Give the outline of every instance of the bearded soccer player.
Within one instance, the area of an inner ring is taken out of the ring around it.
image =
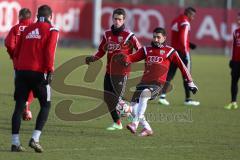
[[[16,72],[15,93],[14,97],[16,102],[15,109],[12,118],[12,142],[11,151],[16,152],[20,152],[25,151],[20,142],[19,132],[21,123],[21,115],[24,109],[25,103],[31,90],[37,99],[38,98],[40,105],[40,110],[37,117],[36,122],[35,129],[29,142],[29,147],[33,148],[37,152],[42,153],[43,149],[39,142],[40,137],[43,128],[47,120],[50,109],[51,103],[51,94],[50,83],[52,78],[52,74],[54,70],[54,63],[55,51],[57,44],[59,33],[58,29],[52,26],[50,21],[52,17],[52,10],[48,5],[43,5],[38,8],[37,17],[37,22],[32,24],[25,29],[22,34],[19,42],[17,45],[16,50],[14,54],[14,58],[16,58]]]
[[[195,50],[196,46],[196,45],[192,43],[191,44],[189,40],[190,32],[190,24],[194,19],[196,12],[195,8],[189,7],[185,9],[184,14],[180,16],[173,20],[171,27],[171,45],[178,53],[180,57],[183,62],[187,67],[189,72],[191,72],[191,67],[190,48]],[[167,106],[171,104],[166,100],[166,91],[171,81],[174,77],[176,73],[177,69],[177,68],[176,64],[172,63],[170,66],[167,77],[167,82],[163,90],[163,92],[161,96],[160,95],[159,103]],[[188,83],[183,76],[183,84],[185,92],[185,99],[184,104],[190,106],[196,106],[200,105],[200,102],[192,100],[191,98],[190,91],[188,87]]]
[[[162,28],[154,28],[153,34],[153,38],[151,46],[147,46],[142,48],[135,53],[131,55],[125,56],[127,55],[122,55],[116,56],[124,62],[123,64],[127,65],[136,62],[140,61],[144,59],[145,61],[145,69],[140,83],[136,86],[136,90],[133,96],[131,101],[133,120],[130,124],[127,125],[127,129],[131,131],[131,133],[135,134],[140,123],[143,127],[142,131],[140,132],[139,136],[149,136],[153,134],[153,131],[149,124],[145,118],[144,114],[146,110],[148,101],[156,98],[160,94],[163,87],[166,81],[167,74],[171,63],[173,63],[180,69],[183,76],[186,80],[189,90],[195,94],[198,89],[194,83],[193,84],[192,78],[186,67],[179,56],[175,49],[165,44],[166,36],[166,31]]]
[[[238,13],[237,20],[238,28],[234,31],[233,36],[233,42],[232,57],[229,64],[231,69],[231,103],[223,107],[226,109],[236,109],[238,108],[237,101],[238,87],[238,83],[240,76],[240,13]]]
[[[13,66],[16,71],[16,59],[14,59],[14,52],[17,44],[20,38],[21,33],[25,30],[24,29],[32,23],[31,16],[31,11],[27,8],[22,8],[19,12],[19,23],[11,28],[5,40],[5,44],[8,53],[13,62]],[[27,121],[32,119],[32,114],[30,110],[30,105],[32,102],[34,97],[32,92],[30,92],[26,104],[26,108],[25,108],[22,116],[23,120],[25,120]]]
[[[117,54],[122,53],[128,55],[133,53],[133,49],[138,50],[141,46],[139,42],[133,33],[129,30],[125,28],[125,23],[126,14],[124,10],[120,8],[113,10],[112,18],[113,24],[109,30],[105,31],[100,45],[96,54],[92,56],[86,57],[86,64],[96,61],[103,57],[107,52],[107,61],[106,72],[104,80],[104,100],[108,107],[108,109],[111,114],[113,120],[113,124],[106,129],[109,130],[121,130],[123,127],[119,116],[116,110],[116,107],[119,101],[122,97],[124,93],[126,83],[130,70],[130,66],[125,67],[116,62],[111,59]]]

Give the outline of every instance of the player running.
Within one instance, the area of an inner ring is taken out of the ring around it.
[[[18,15],[19,21],[19,23],[11,28],[5,40],[5,45],[7,49],[7,51],[10,57],[13,62],[13,66],[15,71],[16,71],[16,59],[14,59],[14,53],[17,43],[19,42],[20,36],[26,27],[27,27],[32,23],[31,16],[31,11],[27,8],[22,8],[19,12],[19,17]],[[32,91],[29,94],[26,104],[26,108],[24,109],[23,114],[22,116],[23,120],[27,121],[32,119],[32,114],[30,110],[30,105],[32,102],[34,97]]]
[[[130,124],[127,125],[127,129],[131,131],[134,135],[135,134],[140,123],[143,127],[142,131],[140,132],[139,136],[149,136],[153,134],[153,131],[149,124],[146,120],[144,115],[146,110],[148,101],[156,98],[160,93],[164,84],[165,84],[167,75],[169,68],[170,64],[173,63],[177,65],[186,81],[188,85],[189,90],[190,90],[195,94],[198,89],[192,80],[191,76],[186,67],[179,56],[176,50],[169,46],[165,45],[166,35],[166,31],[162,28],[155,28],[153,32],[153,41],[151,42],[151,46],[143,47],[138,51],[134,54],[126,56],[127,55],[120,55],[115,58],[122,59],[126,65],[143,60],[145,60],[145,69],[140,83],[136,86],[136,90],[133,96],[131,101],[133,120]]]

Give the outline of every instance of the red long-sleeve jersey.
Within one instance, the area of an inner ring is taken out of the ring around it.
[[[21,33],[25,30],[24,29],[32,23],[31,19],[30,18],[28,19],[23,19],[19,21],[19,23],[11,28],[6,38],[5,39],[5,46],[7,49],[7,51],[10,57],[13,61],[14,69],[15,67],[15,59],[13,59],[14,55],[14,51],[18,42],[20,38]]]
[[[172,24],[171,25],[171,46],[182,53],[183,54],[189,54],[190,49],[189,44],[189,40],[190,26],[190,22],[187,16],[185,15],[180,15],[180,16],[173,20]]]
[[[112,60],[112,57],[117,54],[121,53],[122,54],[128,55],[133,53],[133,49],[137,50],[141,48],[141,46],[139,42],[133,33],[126,29],[125,29],[117,35],[114,35],[111,30],[107,30],[104,34],[97,52],[94,56],[95,58],[95,60],[97,60],[101,58],[107,53],[107,62],[106,71],[108,74],[115,75],[128,75],[130,72],[130,66],[126,67],[123,66],[119,64],[119,63]]]
[[[14,55],[16,58],[17,63],[16,68],[18,70],[28,70],[40,72],[44,73],[51,72],[54,70],[54,64],[55,52],[57,44],[59,33],[58,29],[53,27],[52,25],[46,22],[43,22],[39,21],[27,27],[22,34],[19,42],[17,45],[16,51],[15,51]]]
[[[235,61],[240,62],[240,28],[239,28],[235,30],[233,34],[233,42],[232,57],[232,61]]]
[[[162,46],[158,48],[149,46],[150,47],[144,47],[139,50],[134,54],[130,55],[127,56],[125,60],[126,62],[131,63],[139,61],[145,59],[145,68],[141,82],[149,84],[154,83],[156,83],[165,84],[167,75],[170,65],[171,62],[175,63],[181,71],[182,74],[188,82],[192,82],[192,79],[190,74],[188,70],[180,58],[177,52],[171,47],[166,45],[162,45]]]

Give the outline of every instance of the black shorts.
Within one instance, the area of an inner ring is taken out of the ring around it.
[[[104,80],[104,89],[105,91],[113,93],[114,95],[118,97],[122,97],[124,94],[126,86],[127,78],[128,78],[127,75],[111,75],[107,73],[106,74]]]
[[[34,97],[38,98],[40,103],[44,103],[52,101],[51,100],[51,96],[50,85],[47,85],[44,83],[46,79],[46,75],[44,73],[32,71],[24,71],[20,70],[22,71],[16,71],[15,86],[14,98],[17,102],[17,100],[23,101],[27,101],[28,97],[30,91],[33,91]]]
[[[137,103],[139,102],[139,98],[141,94],[144,89],[149,89],[151,93],[151,97],[150,100],[156,99],[158,95],[159,96],[160,95],[163,87],[162,85],[154,84],[145,84],[141,83],[136,86],[136,90],[133,95],[131,102],[137,102]]]

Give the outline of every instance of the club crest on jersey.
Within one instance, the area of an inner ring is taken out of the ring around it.
[[[160,55],[166,54],[165,53],[165,51],[164,50],[160,50]]]
[[[112,52],[116,51],[117,50],[121,50],[121,45],[112,41],[109,41],[106,46],[106,50],[111,53]]]
[[[119,43],[123,42],[123,37],[122,36],[118,36],[118,41]]]

